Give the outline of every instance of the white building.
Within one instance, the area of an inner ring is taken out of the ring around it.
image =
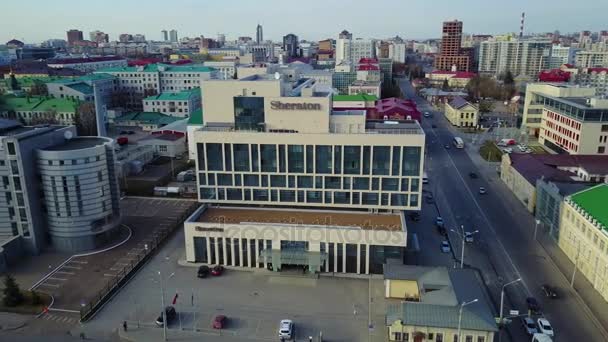
[[[351,63],[357,63],[363,58],[376,58],[376,41],[372,39],[371,40],[357,39],[351,41]]]
[[[576,67],[583,68],[604,67],[608,67],[608,51],[593,51],[583,50],[576,53],[575,60]]]
[[[182,156],[186,153],[187,147],[185,134],[171,133],[160,133],[158,134],[153,134],[138,141],[138,145],[143,145],[152,146],[155,155],[173,158]]]
[[[576,74],[576,84],[586,87],[592,87],[596,89],[596,95],[599,97],[603,97],[608,96],[608,68],[587,68],[582,70],[584,71]]]
[[[494,39],[481,42],[479,53],[479,73],[498,76],[509,71],[515,76],[527,76],[536,78],[541,70],[546,69],[548,64],[552,45],[550,41],[538,40],[519,40],[515,39],[505,40]]]
[[[225,79],[233,78],[236,74],[236,69],[240,62],[236,59],[231,60],[213,61],[207,61],[202,64],[208,67],[214,68],[217,72],[219,77]]]
[[[188,117],[192,113],[201,107],[201,99],[200,88],[194,88],[189,90],[185,90],[178,93],[162,93],[158,95],[147,97],[143,99],[143,112],[158,112],[179,117]]]
[[[405,43],[391,43],[389,46],[389,57],[394,61],[392,62],[401,63],[405,63],[407,55],[406,52],[406,47],[407,47]]]
[[[559,44],[554,44],[551,48],[551,54],[548,61],[547,66],[548,69],[555,69],[559,68],[564,64],[568,64],[575,65],[575,55],[580,49],[568,46],[562,46]]]
[[[338,38],[336,41],[335,60],[335,64],[337,65],[345,62],[348,63],[352,62],[352,34],[345,30],[340,33]]]

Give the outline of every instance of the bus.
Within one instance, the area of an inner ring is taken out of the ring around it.
[[[465,148],[464,147],[464,141],[459,137],[454,137],[453,142],[454,146],[459,149]]]

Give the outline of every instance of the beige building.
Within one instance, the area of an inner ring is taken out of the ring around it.
[[[591,97],[595,96],[595,89],[588,87],[581,87],[564,83],[529,83],[526,88],[526,93],[524,101],[524,108],[522,122],[522,130],[526,132],[530,135],[538,137],[540,133],[541,120],[544,106],[544,98],[549,97],[556,98],[569,97]]]
[[[448,102],[445,107],[445,115],[449,122],[453,125],[457,127],[477,127],[479,122],[479,111],[478,107],[462,98],[463,97],[455,97],[452,101]]]
[[[582,68],[604,67],[608,67],[608,51],[595,51],[583,50],[577,52],[575,56],[575,63],[577,67]]]
[[[428,267],[399,265],[390,260],[385,266],[384,274],[385,282],[385,296],[387,300],[387,309],[386,320],[388,341],[411,341],[419,342],[426,341],[447,342],[458,341],[481,342],[493,342],[494,334],[498,331],[493,312],[489,304],[485,300],[485,295],[475,275],[471,270],[450,269],[443,267]],[[460,324],[460,338],[458,338],[459,317],[461,317]],[[462,316],[460,303],[471,303],[462,307]]]
[[[375,96],[379,98],[381,97],[381,81],[368,81],[356,80],[348,86],[348,95],[364,94],[371,95]]]
[[[604,204],[608,202],[608,184],[602,184],[566,197],[562,205],[560,221],[560,231],[558,243],[560,247],[577,268],[579,276],[584,276],[607,302],[608,300],[608,213]]]

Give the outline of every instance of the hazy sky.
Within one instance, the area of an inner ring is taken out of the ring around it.
[[[258,22],[264,26],[264,38],[278,40],[285,34],[293,32],[302,39],[315,40],[336,36],[342,29],[347,29],[356,37],[369,37],[382,38],[398,35],[405,38],[426,38],[439,37],[442,20],[457,19],[464,21],[464,31],[470,33],[497,33],[518,31],[521,12],[526,11],[526,32],[549,32],[557,29],[563,32],[572,32],[587,29],[593,31],[608,29],[608,0],[365,0],[133,0],[19,0],[15,1],[3,1],[0,19],[0,44],[13,38],[22,39],[27,43],[40,42],[49,38],[66,38],[66,30],[73,28],[82,30],[88,40],[88,31],[99,30],[109,33],[111,40],[117,40],[119,33],[142,33],[149,39],[160,39],[160,29],[177,29],[179,37],[204,35],[213,38],[218,33],[224,33],[230,41],[241,35],[255,37],[255,28]]]

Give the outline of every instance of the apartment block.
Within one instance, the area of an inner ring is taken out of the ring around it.
[[[478,69],[479,73],[494,76],[504,75],[508,70],[515,76],[521,75],[530,77],[535,79],[541,70],[547,69],[550,58],[552,45],[551,41],[537,40],[497,39],[493,39],[481,42],[479,49],[479,65]]]
[[[190,114],[201,108],[201,95],[200,88],[192,88],[194,89],[185,90],[178,93],[162,93],[158,95],[147,97],[143,99],[143,112],[157,112],[179,117],[189,117]]]
[[[606,68],[608,67],[608,51],[594,51],[584,50],[582,51],[578,51],[575,56],[575,65],[580,68],[593,68],[597,67]]]

